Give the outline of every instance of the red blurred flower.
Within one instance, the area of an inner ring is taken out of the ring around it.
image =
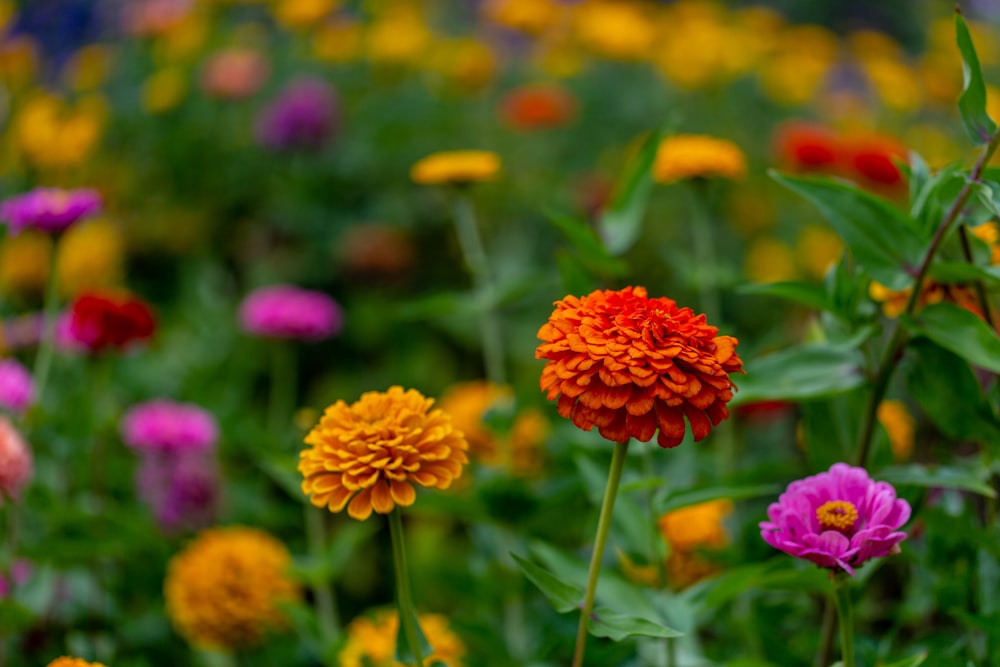
[[[896,187],[903,184],[903,174],[896,162],[906,163],[906,148],[891,138],[875,135],[868,135],[850,140],[845,143],[845,162],[851,173],[865,183],[877,187]]]
[[[134,342],[145,341],[152,337],[155,330],[154,314],[148,304],[136,297],[128,294],[115,292],[91,292],[82,294],[75,299],[70,308],[69,333],[75,341],[92,352],[99,352],[111,347],[122,349]]]
[[[628,287],[620,291],[598,290],[584,297],[568,296],[557,302],[548,322],[537,333],[544,342],[536,349],[536,357],[549,360],[542,372],[540,384],[550,400],[558,399],[558,412],[584,431],[597,426],[602,437],[621,443],[633,437],[647,443],[659,429],[657,443],[664,448],[681,444],[689,422],[696,442],[701,440],[728,415],[727,405],[735,389],[729,374],[743,372],[742,362],[734,350],[738,342],[734,337],[717,335],[719,329],[706,323],[705,315],[695,315],[690,308],[680,308],[669,298],[649,298],[643,287]]]
[[[502,102],[500,112],[501,118],[507,125],[520,130],[528,130],[556,127],[566,124],[576,113],[576,100],[569,92],[557,86],[546,84],[536,84],[523,86],[508,93]]]
[[[775,152],[783,165],[799,171],[823,171],[833,169],[838,160],[838,139],[832,131],[820,125],[799,121],[790,121],[779,126],[774,137]]]

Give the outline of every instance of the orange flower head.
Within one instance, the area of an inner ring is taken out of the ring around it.
[[[463,434],[454,427],[451,416],[439,409],[431,410],[433,402],[415,390],[394,386],[385,392],[368,392],[352,405],[339,401],[327,408],[319,423],[307,434],[305,441],[310,447],[301,451],[298,469],[303,475],[302,489],[316,507],[327,507],[333,512],[339,512],[346,506],[350,516],[359,520],[367,519],[373,511],[385,515],[398,506],[410,506],[417,496],[412,483],[445,490],[460,476],[467,457],[468,444]]]
[[[351,621],[346,630],[347,639],[338,657],[341,667],[403,667],[402,663],[397,662],[394,658],[396,639],[398,631],[398,613],[394,610],[380,610],[371,617],[360,616]],[[464,667],[465,647],[463,642],[451,629],[445,616],[438,614],[419,614],[418,623],[433,651],[431,655],[424,658],[429,663],[443,662],[452,667]]]
[[[725,545],[728,540],[723,524],[724,517],[732,513],[733,505],[729,499],[718,499],[685,507],[665,513],[658,519],[658,526],[662,535],[672,551],[690,551],[702,548],[719,548]]]
[[[543,84],[521,86],[504,96],[500,110],[501,118],[506,125],[518,130],[529,130],[559,127],[569,122],[575,114],[576,102],[571,93],[558,86]]]
[[[568,296],[555,304],[555,310],[537,334],[543,342],[536,350],[536,358],[548,359],[539,384],[550,400],[558,400],[558,412],[588,432],[596,425],[602,437],[619,442],[634,438],[647,443],[659,429],[657,441],[661,447],[675,447],[683,441],[689,422],[696,442],[706,437],[713,427],[728,417],[727,405],[735,389],[729,374],[743,372],[742,363],[735,350],[738,342],[734,337],[718,335],[717,328],[708,324],[705,318],[665,297],[649,298],[645,288],[631,286],[619,291],[597,290],[584,297]]]
[[[700,177],[705,178],[719,177],[731,180],[742,180],[747,173],[746,158],[742,150],[733,142],[705,135],[676,135],[665,138],[659,146],[653,167],[654,180],[660,183],[667,183]]]
[[[78,658],[65,656],[56,659],[49,663],[46,667],[106,667],[101,663],[91,662]]]

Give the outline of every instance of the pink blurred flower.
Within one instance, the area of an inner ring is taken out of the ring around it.
[[[233,100],[248,98],[256,93],[264,83],[269,73],[268,63],[258,51],[242,48],[231,48],[214,53],[205,64],[201,76],[202,87],[207,93],[217,98]]]
[[[240,319],[244,330],[251,334],[264,337],[315,340],[327,338],[338,332],[342,323],[341,309],[333,299],[321,292],[307,290],[291,285],[280,284],[261,288],[254,291],[244,299],[240,309]]]
[[[871,559],[898,552],[898,545],[907,535],[897,530],[910,518],[911,508],[905,500],[897,499],[895,490],[889,483],[872,481],[864,469],[837,462],[828,471],[791,483],[776,503],[771,504],[768,509],[769,520],[759,523],[762,537],[768,544],[791,555],[811,561],[822,567],[854,573],[854,568]]]
[[[33,463],[30,451],[25,441],[6,417],[0,416],[0,505],[5,498],[17,499],[33,473]]]
[[[303,77],[294,80],[287,84],[276,99],[263,109],[257,121],[257,137],[262,144],[272,149],[283,150],[298,149],[311,150],[320,149],[337,130],[338,116],[338,101],[334,89],[320,78]]]
[[[164,532],[173,533],[183,528],[196,530],[211,525],[215,517],[219,496],[218,471],[213,457],[209,452],[195,451],[144,453],[136,478],[137,494],[152,510],[157,521]]]
[[[127,34],[140,37],[160,35],[164,34],[182,22],[191,11],[191,3],[187,0],[136,0],[130,4],[125,5],[122,10],[122,25]]]
[[[207,411],[193,404],[180,403],[165,399],[157,399],[133,406],[123,417],[120,426],[122,437],[126,444],[141,453],[197,452],[208,451],[214,446],[218,436],[218,428],[214,417]]]
[[[9,358],[0,360],[0,406],[17,414],[24,412],[32,404],[34,397],[34,382],[30,373],[17,359]]]
[[[99,193],[92,189],[82,189],[66,190],[59,188],[37,188],[26,193],[9,198],[0,203],[0,220],[7,223],[13,235],[27,228],[34,228],[48,232],[58,232],[64,230],[78,221],[95,213],[102,207],[102,201]]]

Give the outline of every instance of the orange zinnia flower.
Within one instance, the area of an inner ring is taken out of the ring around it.
[[[542,372],[540,384],[550,400],[558,399],[558,412],[584,431],[597,426],[602,437],[621,443],[633,437],[647,443],[659,428],[657,442],[662,448],[680,445],[686,433],[686,418],[697,442],[705,438],[713,427],[729,416],[726,405],[735,390],[729,374],[742,371],[742,362],[735,351],[737,338],[717,335],[717,328],[707,324],[704,315],[697,315],[667,298],[649,298],[644,287],[627,287],[621,291],[598,290],[583,298],[569,296],[558,302],[548,322],[539,329],[538,337],[544,341],[536,350],[536,357],[550,360]]]

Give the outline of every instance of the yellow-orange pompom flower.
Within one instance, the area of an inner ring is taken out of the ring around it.
[[[385,392],[368,392],[352,405],[339,401],[327,408],[319,423],[307,434],[305,441],[310,447],[301,451],[298,469],[303,475],[302,489],[314,505],[339,512],[346,506],[351,517],[360,520],[368,518],[373,510],[381,514],[389,514],[397,505],[410,506],[417,495],[411,483],[445,490],[461,475],[467,456],[468,443],[462,433],[455,428],[449,415],[440,409],[430,409],[434,401],[411,389],[406,391],[395,385]]]
[[[395,646],[398,629],[398,613],[394,610],[381,610],[373,618],[361,617],[355,618],[346,628],[347,640],[339,655],[339,666],[344,667],[404,667],[394,659]],[[421,614],[418,618],[419,624],[433,650],[432,655],[423,658],[428,663],[443,662],[451,667],[464,667],[465,647],[461,639],[450,630],[447,619],[440,614]]]
[[[46,667],[106,667],[101,663],[89,662],[79,658],[65,656],[58,658],[49,663]]]
[[[743,151],[731,141],[703,135],[676,135],[664,139],[660,144],[653,166],[653,176],[656,181],[662,183],[670,183],[681,180],[702,177],[720,177],[732,180],[741,180],[746,174],[746,161]]]
[[[558,412],[584,431],[597,426],[602,437],[621,443],[632,437],[647,443],[659,429],[657,443],[664,448],[681,444],[689,422],[696,442],[706,437],[713,427],[728,417],[727,403],[735,390],[729,374],[742,372],[742,362],[736,352],[737,338],[718,335],[718,329],[688,308],[679,308],[671,298],[649,298],[644,287],[627,287],[621,291],[599,290],[581,298],[569,296],[555,303],[556,308],[537,336],[544,341],[536,350],[536,357],[549,360],[542,372],[540,384],[550,400],[558,399]]]
[[[299,598],[299,587],[288,575],[292,558],[284,545],[272,536],[258,529],[243,527],[205,529],[189,546],[170,561],[164,587],[167,614],[180,635],[195,647],[227,651],[254,645],[262,641],[269,631],[279,630],[285,625],[280,606]]]
[[[501,164],[499,156],[489,151],[476,151],[470,150],[434,153],[418,161],[411,168],[411,177],[414,182],[424,185],[465,184],[492,180],[500,172]]]

